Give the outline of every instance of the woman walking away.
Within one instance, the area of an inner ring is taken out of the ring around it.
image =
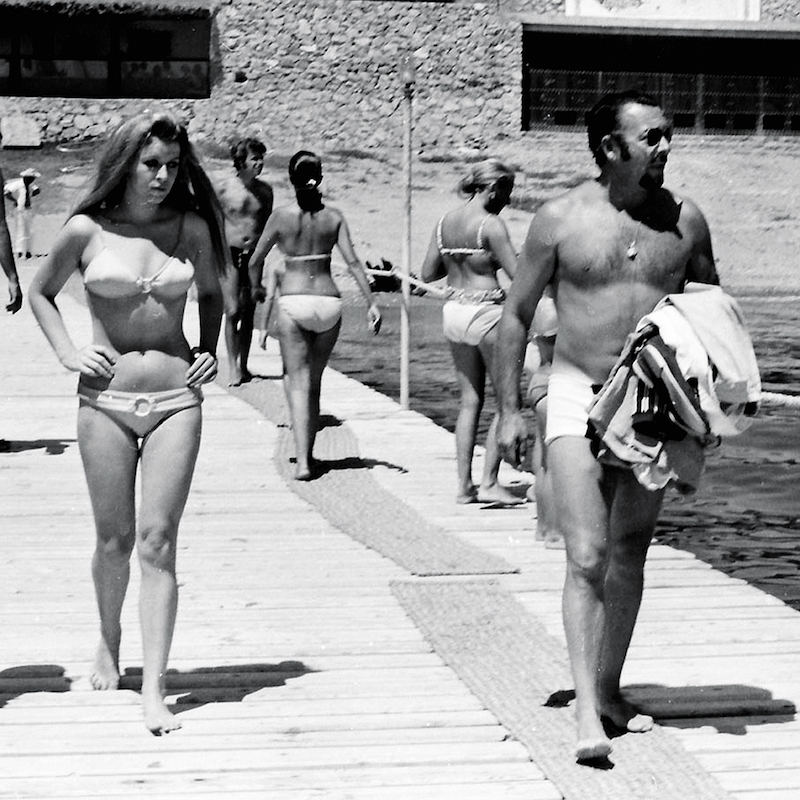
[[[222,314],[220,275],[226,262],[222,215],[213,189],[190,144],[185,127],[169,114],[141,115],[124,123],[112,134],[99,160],[94,184],[68,220],[31,285],[30,302],[36,318],[63,366],[78,373],[78,440],[94,514],[97,538],[92,568],[100,619],[100,639],[90,683],[98,690],[116,689],[119,682],[120,618],[129,578],[130,555],[136,545],[141,569],[140,616],[143,646],[142,698],[145,726],[157,736],[181,727],[164,702],[165,676],[177,609],[176,546],[178,527],[188,494],[200,440],[202,384],[212,381],[218,372],[215,352]],[[82,274],[93,326],[93,340],[86,344],[74,344],[54,300],[73,272]],[[194,283],[197,289],[200,328],[197,347],[190,347],[183,334],[183,320],[189,287]],[[135,479],[140,470],[139,514],[136,518]]]
[[[474,165],[458,186],[460,193],[468,198],[466,203],[442,216],[433,232],[421,272],[422,281],[429,282],[447,275],[447,301],[443,308],[443,330],[450,344],[460,391],[460,407],[455,430],[458,489],[456,501],[460,503],[485,502],[509,505],[525,502],[497,482],[501,458],[495,439],[497,416],[493,419],[487,435],[482,480],[477,488],[472,481],[472,462],[478,423],[484,400],[486,375],[492,376],[493,350],[505,295],[496,275],[501,270],[512,279],[516,268],[516,257],[505,225],[498,215],[509,202],[514,183],[514,172],[495,158]]]
[[[331,256],[334,246],[338,247],[368,305],[368,322],[373,333],[377,333],[381,323],[381,315],[374,301],[363,266],[355,252],[346,220],[341,212],[324,204],[319,188],[322,178],[322,161],[311,151],[299,151],[292,156],[289,165],[289,178],[295,190],[297,204],[276,209],[270,217],[250,261],[254,301],[267,300],[266,319],[268,323],[276,293],[279,292],[277,325],[284,372],[284,384],[291,420],[296,452],[296,480],[311,480],[314,472],[313,448],[319,422],[321,378],[339,334],[342,303],[339,291],[331,276]],[[283,267],[268,270],[266,290],[261,287],[264,260],[275,244],[284,256]]]

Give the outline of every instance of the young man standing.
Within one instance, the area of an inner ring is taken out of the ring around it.
[[[271,186],[260,178],[266,147],[256,138],[245,138],[233,145],[230,150],[236,175],[220,187],[218,194],[226,219],[226,233],[234,267],[227,286],[225,334],[229,365],[229,383],[235,386],[251,379],[247,366],[254,324],[255,305],[251,298],[251,290],[248,270],[249,258],[273,209],[273,192]]]
[[[604,465],[596,460],[587,434],[588,408],[596,388],[605,381],[638,321],[667,294],[681,292],[686,281],[718,283],[707,222],[695,204],[663,187],[664,171],[670,151],[671,128],[656,100],[635,91],[605,95],[586,115],[589,143],[601,175],[542,205],[531,223],[500,324],[498,344],[501,419],[498,440],[507,460],[519,464],[528,434],[519,410],[519,382],[526,332],[545,286],[554,284],[559,327],[548,392],[547,459],[552,479],[557,525],[566,543],[567,569],[563,597],[563,614],[569,656],[575,685],[578,738],[576,753],[578,760],[602,759],[612,751],[603,723],[634,732],[650,730],[654,720],[637,712],[621,697],[620,678],[641,600],[645,559],[661,505],[663,491],[649,491],[639,484],[631,471]]]

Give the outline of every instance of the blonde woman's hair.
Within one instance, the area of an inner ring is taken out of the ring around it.
[[[460,181],[457,188],[460,194],[470,197],[500,180],[513,180],[515,176],[514,170],[496,158],[490,158],[473,164],[468,172]]]

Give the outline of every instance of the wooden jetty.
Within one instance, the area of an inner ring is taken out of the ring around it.
[[[297,495],[273,456],[286,430],[219,385],[207,388],[202,450],[179,541],[180,606],[167,686],[184,728],[166,737],[153,738],[142,725],[138,691],[141,660],[135,568],[123,617],[122,689],[95,693],[87,683],[98,629],[89,566],[93,543],[93,525],[75,437],[75,376],[59,368],[26,306],[18,315],[0,317],[0,436],[11,444],[0,456],[0,497],[2,501],[0,580],[0,798],[260,798],[345,800],[554,800],[597,796],[578,788],[581,772],[563,781],[557,761],[537,762],[537,750],[504,709],[515,702],[497,659],[485,697],[462,661],[441,656],[435,635],[421,628],[400,598],[419,587],[478,587],[465,597],[502,597],[538,625],[564,654],[559,605],[564,556],[535,540],[535,506],[507,509],[454,505],[453,436],[423,417],[331,370],[324,379],[323,408],[356,440],[362,467],[352,479],[343,467],[341,505],[357,506],[365,491],[381,492],[440,532],[445,550],[455,542],[510,566],[487,576],[454,569],[435,575],[407,567],[333,525],[324,505]],[[800,727],[793,712],[800,699],[800,616],[782,603],[682,552],[654,545],[647,566],[645,599],[623,679],[631,697],[659,716],[664,740],[683,760],[634,765],[649,776],[626,800],[643,800],[686,763],[726,795],[741,800],[794,800],[800,796]],[[253,349],[253,372],[276,379],[281,370],[272,340],[266,353]],[[58,300],[76,337],[89,335],[85,310],[68,297]],[[504,480],[525,480],[508,470]]]

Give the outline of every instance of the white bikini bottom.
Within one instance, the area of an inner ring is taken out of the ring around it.
[[[147,435],[168,417],[179,411],[200,405],[203,399],[202,390],[188,387],[156,392],[127,392],[112,390],[99,390],[79,385],[77,392],[81,405],[87,405],[100,411],[140,438]]]
[[[498,323],[502,314],[502,305],[495,303],[470,303],[454,301],[447,301],[442,308],[443,331],[446,338],[451,342],[477,346],[484,338]]]
[[[277,300],[279,309],[291,319],[299,327],[311,332],[320,333],[330,330],[340,321],[342,312],[342,299],[334,296],[303,294],[292,294],[290,295],[280,295]]]

